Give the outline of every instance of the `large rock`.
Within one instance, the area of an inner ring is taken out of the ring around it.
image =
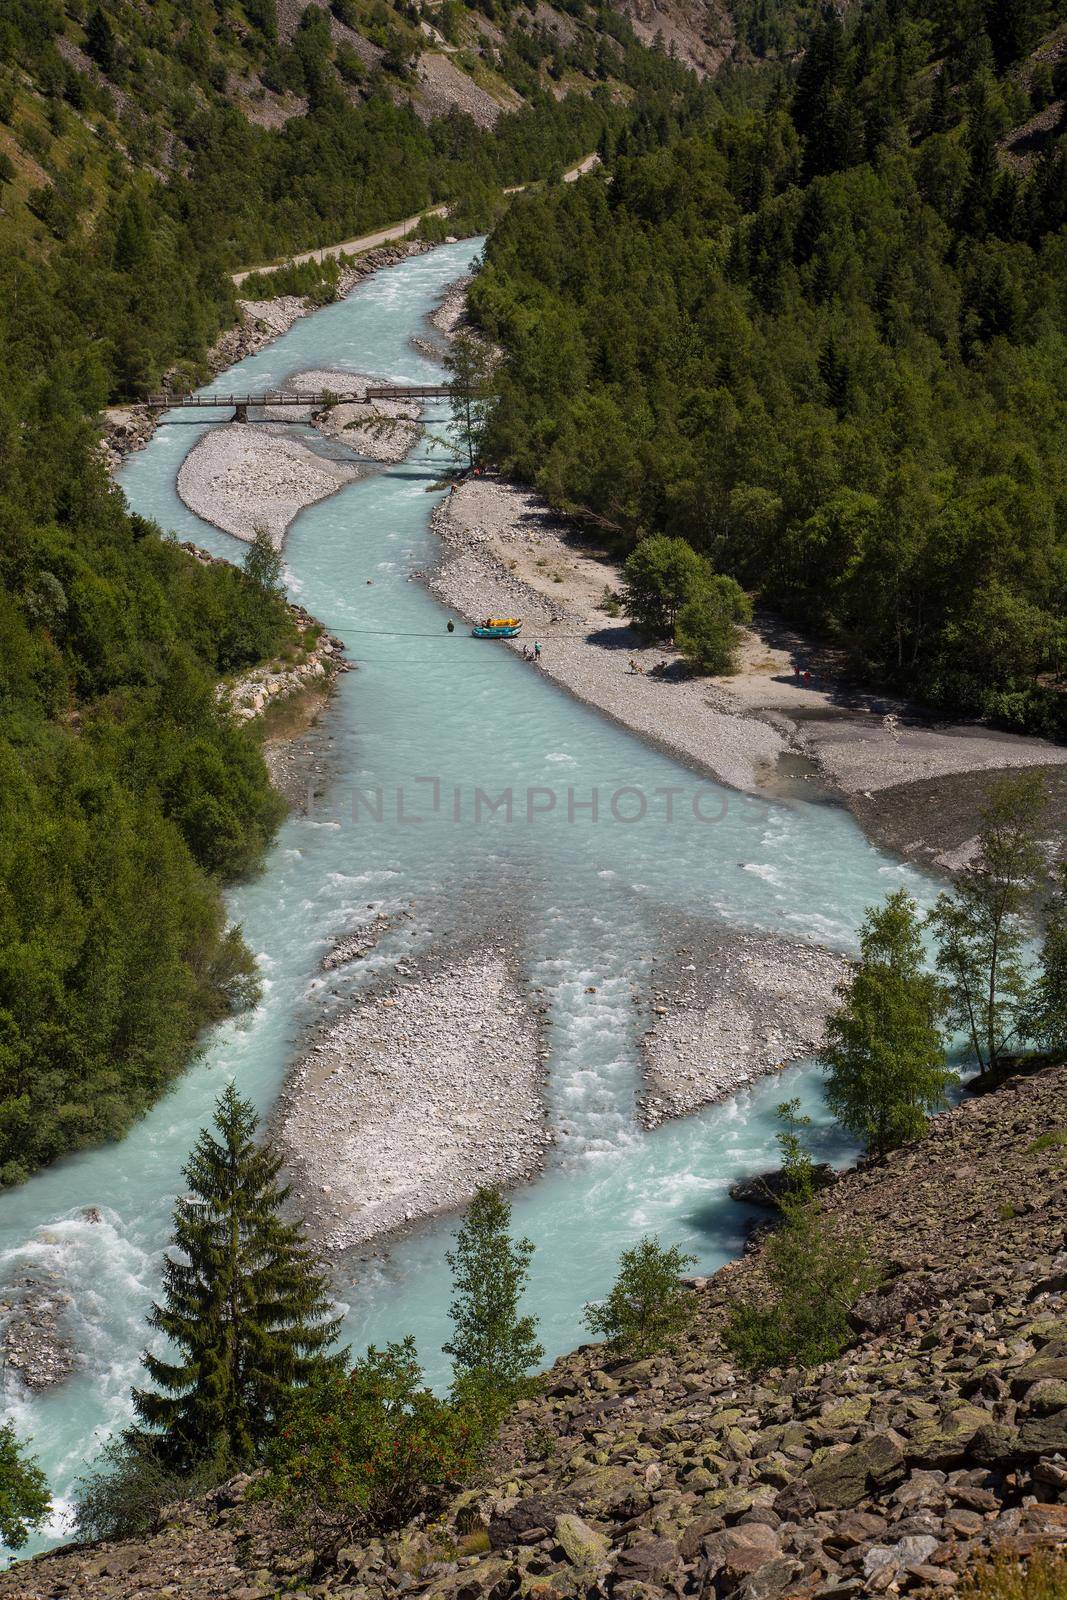
[[[547,1536],[554,1528],[558,1519],[570,1508],[561,1496],[536,1495],[527,1497],[491,1517],[488,1529],[490,1544],[495,1550],[528,1541],[535,1531]]]
[[[1042,1456],[1060,1453],[1067,1455],[1067,1406],[1055,1413],[1029,1417],[1021,1425],[1018,1432],[1017,1448],[1023,1456]]]
[[[922,1422],[909,1434],[906,1449],[908,1461],[922,1467],[946,1468],[963,1462],[976,1435],[993,1421],[990,1413],[981,1407],[965,1405],[951,1410],[938,1419]]]
[[[573,1513],[564,1513],[555,1520],[555,1535],[572,1565],[579,1568],[594,1567],[603,1561],[611,1550],[611,1542],[605,1535],[595,1530],[585,1521]]]
[[[885,1488],[904,1477],[905,1460],[899,1439],[891,1433],[881,1433],[871,1437],[838,1453],[829,1454],[807,1471],[799,1482],[809,1491],[817,1509],[843,1509],[858,1505],[872,1488]],[[794,1491],[791,1485],[779,1498],[787,1497]]]

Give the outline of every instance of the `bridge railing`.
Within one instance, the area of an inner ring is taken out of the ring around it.
[[[454,392],[452,385],[386,385],[368,386],[364,391],[319,391],[306,393],[289,391],[273,393],[245,394],[210,392],[204,393],[154,394],[148,396],[145,403],[152,409],[202,408],[207,409],[292,406],[297,407],[325,407],[333,404],[364,403],[376,400],[399,400],[425,398],[447,398]]]

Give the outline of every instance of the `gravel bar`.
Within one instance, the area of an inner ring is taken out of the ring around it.
[[[479,1186],[510,1187],[538,1172],[551,1137],[544,1124],[539,1020],[527,999],[512,954],[502,947],[469,951],[421,968],[410,981],[383,985],[326,1026],[291,1074],[272,1120],[300,1209],[307,1218],[317,1247],[334,1255],[466,1202]]]

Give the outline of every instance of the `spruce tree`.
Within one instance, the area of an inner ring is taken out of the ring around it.
[[[134,1391],[135,1410],[151,1431],[159,1459],[185,1473],[209,1460],[221,1474],[249,1467],[269,1437],[277,1415],[295,1391],[338,1367],[343,1357],[327,1355],[340,1319],[328,1317],[330,1299],[324,1279],[304,1240],[302,1224],[285,1221],[279,1213],[290,1190],[277,1182],[282,1158],[270,1144],[256,1143],[257,1114],[230,1084],[216,1103],[213,1131],[203,1129],[184,1172],[191,1193],[177,1200],[173,1243],[181,1254],[165,1258],[163,1305],[155,1305],[148,1320],[177,1347],[174,1360],[146,1352],[142,1361],[156,1389]]]
[[[509,1402],[522,1393],[528,1372],[545,1354],[535,1335],[537,1318],[519,1315],[519,1303],[527,1283],[534,1245],[527,1239],[510,1239],[511,1205],[497,1193],[484,1187],[477,1192],[457,1237],[456,1250],[445,1256],[453,1272],[454,1297],[449,1309],[455,1332],[443,1351],[453,1358],[457,1396],[474,1391],[490,1403]]]
[[[885,905],[869,910],[860,935],[861,954],[849,980],[838,988],[843,1003],[827,1024],[828,1041],[821,1055],[828,1074],[827,1101],[845,1128],[863,1140],[869,1153],[881,1155],[923,1132],[928,1113],[944,1106],[946,1090],[956,1075],[947,1067],[937,1023],[947,1004],[939,980],[924,970],[922,941],[915,903],[903,889],[891,895]]]

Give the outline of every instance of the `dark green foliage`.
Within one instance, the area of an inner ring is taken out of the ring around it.
[[[163,1304],[154,1306],[149,1323],[165,1335],[177,1355],[172,1359],[148,1353],[142,1359],[155,1389],[133,1391],[137,1414],[149,1430],[150,1446],[162,1466],[185,1474],[209,1465],[221,1474],[246,1468],[258,1458],[295,1391],[332,1374],[341,1358],[326,1355],[340,1320],[329,1316],[330,1298],[316,1262],[304,1242],[302,1224],[285,1221],[280,1214],[289,1191],[276,1181],[283,1161],[273,1147],[255,1142],[256,1114],[230,1084],[217,1101],[214,1124],[218,1137],[204,1129],[183,1174],[191,1192],[176,1204],[174,1244],[180,1255],[165,1258]]]
[[[1025,919],[1037,891],[1045,860],[1035,836],[1048,799],[1041,773],[1025,772],[993,783],[989,788],[977,853],[958,875],[953,890],[941,893],[928,920],[937,939],[939,968],[948,992],[951,1024],[965,1032],[981,1075],[996,1070],[1002,1058],[1018,1046],[1027,1035],[1030,975],[1025,949],[1028,927]]]
[[[453,1299],[449,1307],[454,1333],[444,1352],[452,1357],[457,1391],[481,1391],[489,1401],[511,1402],[529,1386],[529,1372],[545,1354],[536,1337],[536,1316],[520,1315],[519,1306],[528,1282],[530,1260],[534,1247],[528,1239],[513,1240],[509,1234],[511,1204],[491,1189],[479,1189],[458,1232],[455,1250],[445,1256],[453,1274]]]
[[[679,1247],[665,1248],[648,1236],[621,1254],[617,1280],[606,1300],[586,1306],[583,1320],[592,1333],[605,1338],[619,1353],[638,1359],[675,1345],[689,1328],[695,1311],[694,1297],[680,1282],[684,1270],[697,1260]]]
[[[226,922],[218,882],[250,871],[272,835],[282,808],[269,783],[254,736],[232,724],[214,700],[215,679],[275,652],[292,634],[285,606],[226,565],[200,565],[126,510],[93,455],[93,433],[85,414],[102,399],[100,372],[71,315],[47,297],[45,275],[9,262],[2,267],[7,315],[0,328],[6,386],[0,404],[0,499],[5,536],[0,546],[0,649],[2,653],[0,768],[0,1182],[12,1183],[55,1155],[123,1132],[182,1069],[198,1029],[249,998],[250,957]]]
[[[803,1144],[800,1131],[809,1120],[798,1116],[798,1101],[792,1101],[777,1107],[784,1126],[777,1139],[783,1155],[784,1187],[778,1201],[783,1219],[764,1247],[761,1262],[765,1291],[752,1298],[740,1297],[732,1304],[723,1337],[726,1345],[742,1367],[753,1373],[774,1367],[808,1366],[837,1357],[855,1339],[847,1315],[856,1298],[875,1282],[865,1249],[822,1214],[813,1196],[814,1183],[811,1158]]]
[[[676,619],[675,636],[677,646],[691,667],[698,672],[713,675],[728,674],[735,670],[735,658],[740,639],[740,624],[752,621],[752,605],[744,592],[734,580],[721,574],[713,574],[701,583],[681,608]]]
[[[642,540],[626,561],[623,571],[623,600],[627,613],[641,631],[653,638],[672,638],[678,614],[686,604],[704,590],[711,578],[711,568],[684,539],[657,535]]]
[[[90,14],[86,26],[86,51],[105,74],[111,73],[114,69],[116,62],[115,40],[110,20],[103,6],[97,5]]]
[[[411,1336],[380,1351],[372,1346],[350,1371],[331,1373],[293,1398],[271,1443],[264,1492],[310,1523],[318,1541],[324,1536],[338,1542],[356,1532],[382,1532],[407,1522],[419,1509],[428,1509],[444,1489],[462,1482],[475,1468],[483,1446],[479,1417],[448,1400],[438,1399],[426,1388]]]
[[[1060,1052],[1067,1051],[1067,862],[1060,862],[1057,889],[1045,916],[1045,927],[1038,974],[1032,985],[1025,1007],[1023,1026],[1024,1036],[1041,1050]]]
[[[79,1540],[112,1540],[138,1537],[154,1530],[163,1507],[187,1499],[194,1499],[216,1485],[223,1475],[213,1463],[204,1463],[191,1473],[182,1473],[162,1463],[149,1436],[132,1428],[107,1444],[87,1472],[77,1481],[75,1497],[75,1528]]]
[[[476,317],[507,351],[484,447],[487,460],[536,483],[554,504],[611,532],[622,555],[653,534],[686,539],[701,556],[792,618],[840,640],[857,670],[943,707],[1049,732],[1063,720],[1063,698],[1050,686],[1067,665],[1063,572],[1067,542],[1067,299],[1067,148],[1061,131],[1026,175],[1004,168],[997,145],[1010,125],[1011,88],[969,49],[980,31],[945,7],[933,22],[917,0],[828,11],[804,59],[789,108],[780,94],[761,112],[699,103],[681,133],[644,144],[629,131],[610,186],[596,178],[517,201],[493,234],[471,298]]]
[[[51,1504],[46,1477],[20,1442],[9,1423],[0,1426],[0,1538],[9,1549],[19,1549],[25,1544],[30,1532],[38,1528],[46,1521],[51,1510]]]
[[[939,980],[924,969],[924,954],[916,905],[905,890],[897,890],[883,906],[869,909],[860,933],[860,957],[849,980],[838,988],[842,1006],[828,1019],[827,1042],[821,1053],[827,1072],[826,1100],[838,1121],[877,1157],[923,1133],[928,1115],[946,1106],[946,1091],[956,1076],[947,1066],[938,1027],[947,1000]]]

